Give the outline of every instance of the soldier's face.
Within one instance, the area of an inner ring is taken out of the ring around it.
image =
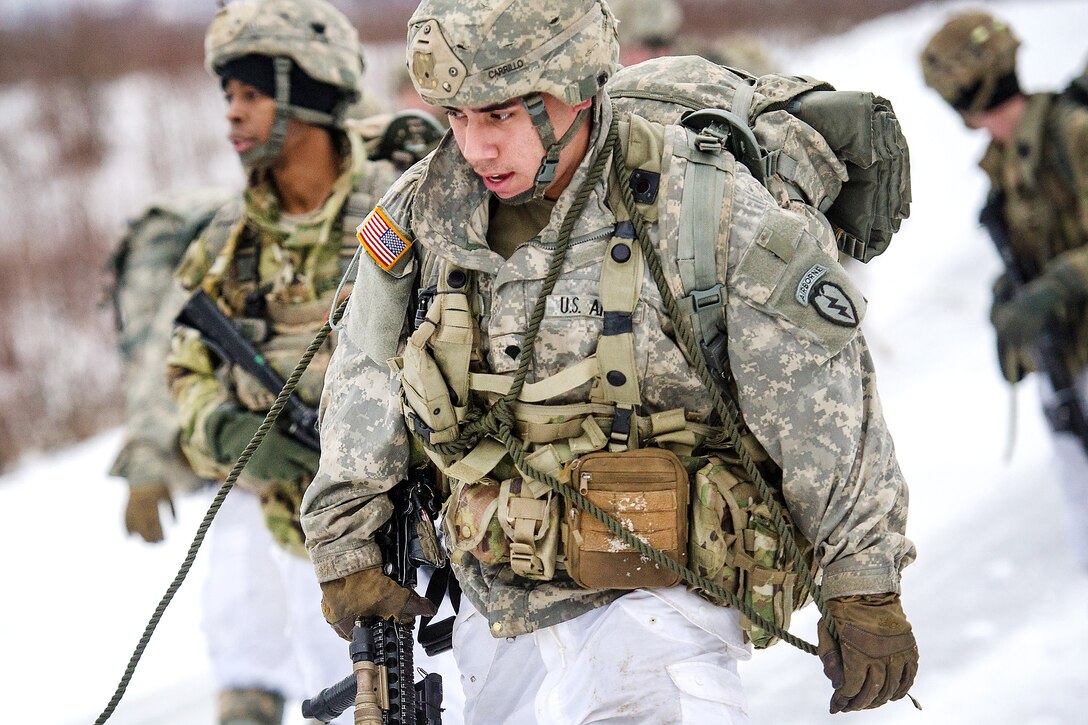
[[[513,98],[501,103],[475,108],[447,107],[446,111],[455,139],[462,154],[482,180],[486,188],[501,199],[510,199],[532,189],[545,151],[541,140],[521,99]],[[587,148],[590,123],[582,125],[572,141],[561,152],[555,179],[545,193],[547,198],[556,199],[570,181]],[[543,94],[544,104],[558,140],[569,129],[579,111],[592,103],[588,100],[576,106],[571,106],[548,94]]]
[[[224,96],[227,103],[226,117],[230,125],[229,139],[236,153],[240,154],[267,141],[271,133],[275,118],[276,108],[274,99],[266,95],[255,87],[235,79],[229,79],[224,86]]]
[[[984,112],[960,114],[969,128],[986,130],[990,135],[992,139],[1000,143],[1008,143],[1015,138],[1017,130],[1026,110],[1026,97],[1018,94],[995,108]]]

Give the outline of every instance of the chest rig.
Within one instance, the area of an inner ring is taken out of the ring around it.
[[[559,540],[568,541],[575,507],[564,508],[560,498],[592,506],[569,475],[573,464],[604,451],[620,452],[645,448],[669,450],[693,466],[728,472],[728,488],[747,481],[741,459],[767,464],[767,456],[750,435],[690,420],[683,407],[644,415],[635,344],[634,318],[647,270],[656,266],[654,280],[664,297],[672,297],[656,253],[648,260],[645,224],[657,220],[657,195],[663,187],[661,129],[632,116],[621,125],[615,122],[594,169],[567,216],[576,215],[612,151],[614,183],[609,185],[609,204],[617,220],[602,255],[598,286],[602,323],[595,354],[540,380],[525,383],[534,336],[550,291],[547,280],[530,320],[516,375],[489,373],[481,350],[479,321],[486,303],[472,272],[443,259],[424,272],[420,285],[428,302],[416,312],[417,327],[392,365],[400,375],[402,411],[412,433],[451,484],[443,524],[455,564],[467,554],[487,565],[508,565],[517,576],[545,581],[565,575],[568,560]],[[725,295],[715,256],[721,214],[728,213],[730,155],[697,152],[692,146],[688,168],[696,183],[707,183],[718,199],[707,202],[690,193],[680,207],[679,279],[692,290],[669,311],[689,330],[697,324],[700,338],[718,339],[724,331]],[[713,568],[724,588],[703,579],[699,587],[721,601],[733,604],[780,635],[778,627],[808,595],[792,598],[796,576],[786,572],[781,554],[757,565],[768,575],[748,578],[735,566]],[[757,613],[739,597],[749,579],[767,591],[767,605]],[[654,540],[651,534],[626,537],[608,524],[613,544],[646,555],[631,538]],[[565,236],[574,220],[565,218],[548,280],[557,277]],[[547,402],[579,388],[589,391],[585,401],[554,406]],[[743,529],[728,540],[755,545],[757,537],[743,534],[747,514],[727,522]],[[702,362],[702,342],[690,335],[680,346]],[[684,520],[682,552],[668,568],[682,567],[691,545]],[[734,505],[739,510],[756,501],[754,493]],[[723,521],[704,517],[720,533]],[[663,566],[656,558],[646,557],[650,566]],[[744,554],[752,567],[757,558]],[[721,455],[706,458],[711,448]]]
[[[980,164],[990,179],[993,188],[1001,190],[1005,196],[1004,214],[1017,254],[1033,275],[1040,273],[1049,261],[1064,252],[1083,244],[1083,234],[1079,227],[1077,204],[1072,189],[1075,185],[1064,144],[1064,134],[1057,122],[1056,97],[1050,94],[1037,94],[1030,97],[1025,114],[1013,139],[1006,144],[991,144]]]
[[[246,193],[246,203],[233,220],[218,219],[209,229],[204,240],[207,255],[214,257],[199,286],[228,311],[245,336],[264,354],[273,368],[286,378],[318,329],[325,323],[339,285],[358,246],[353,231],[374,202],[375,194],[368,175],[373,165],[358,164],[336,180],[330,197],[320,209],[288,224],[281,220],[275,195],[267,183],[252,187]],[[266,411],[275,398],[265,387],[239,368],[229,370],[230,384],[240,402],[251,411]],[[329,340],[317,354],[298,385],[298,394],[303,402],[316,407],[333,343]]]

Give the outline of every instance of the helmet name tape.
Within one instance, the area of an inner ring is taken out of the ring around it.
[[[524,59],[519,59],[509,62],[495,68],[489,69],[485,72],[489,78],[498,78],[510,72],[523,69],[525,67],[526,63]]]

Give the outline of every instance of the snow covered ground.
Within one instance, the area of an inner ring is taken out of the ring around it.
[[[1082,702],[1088,683],[1088,579],[1071,561],[1062,524],[1063,497],[1049,459],[1050,447],[1031,384],[1019,391],[1016,448],[1006,460],[1010,398],[996,373],[987,318],[990,280],[998,271],[998,260],[974,221],[985,187],[973,164],[983,146],[921,82],[915,61],[918,51],[949,10],[942,4],[891,16],[783,57],[785,70],[823,77],[840,88],[870,89],[892,99],[911,144],[914,200],[911,216],[887,253],[856,273],[870,303],[865,328],[878,363],[883,402],[911,488],[910,535],[918,547],[919,560],[904,573],[904,606],[915,627],[923,657],[913,693],[926,708],[919,713],[904,700],[871,713],[827,716],[829,689],[815,658],[780,644],[742,666],[756,725],[787,723],[934,723],[1063,725],[1086,722]],[[121,520],[124,484],[104,474],[120,442],[113,431],[51,457],[29,460],[0,481],[0,581],[7,582],[0,606],[0,722],[91,723],[108,701],[147,620],[179,566],[204,510],[199,498],[182,499],[165,544],[153,547],[125,537]],[[199,556],[188,580],[166,612],[112,724],[212,722],[212,685],[197,622],[202,560]],[[1022,84],[1030,90],[1061,86],[1088,62],[1088,1],[1024,0],[988,3],[987,8],[1009,20],[1022,38]],[[815,613],[812,607],[796,616],[793,631],[815,642]],[[446,722],[461,722],[452,710]]]

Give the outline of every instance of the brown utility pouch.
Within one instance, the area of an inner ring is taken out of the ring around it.
[[[689,480],[686,470],[676,455],[666,449],[646,448],[618,453],[606,452],[592,453],[574,461],[570,469],[570,484],[633,535],[683,566],[687,562]],[[598,519],[567,501],[563,536],[567,570],[574,581],[584,588],[635,589],[673,586],[682,578],[629,546]]]

